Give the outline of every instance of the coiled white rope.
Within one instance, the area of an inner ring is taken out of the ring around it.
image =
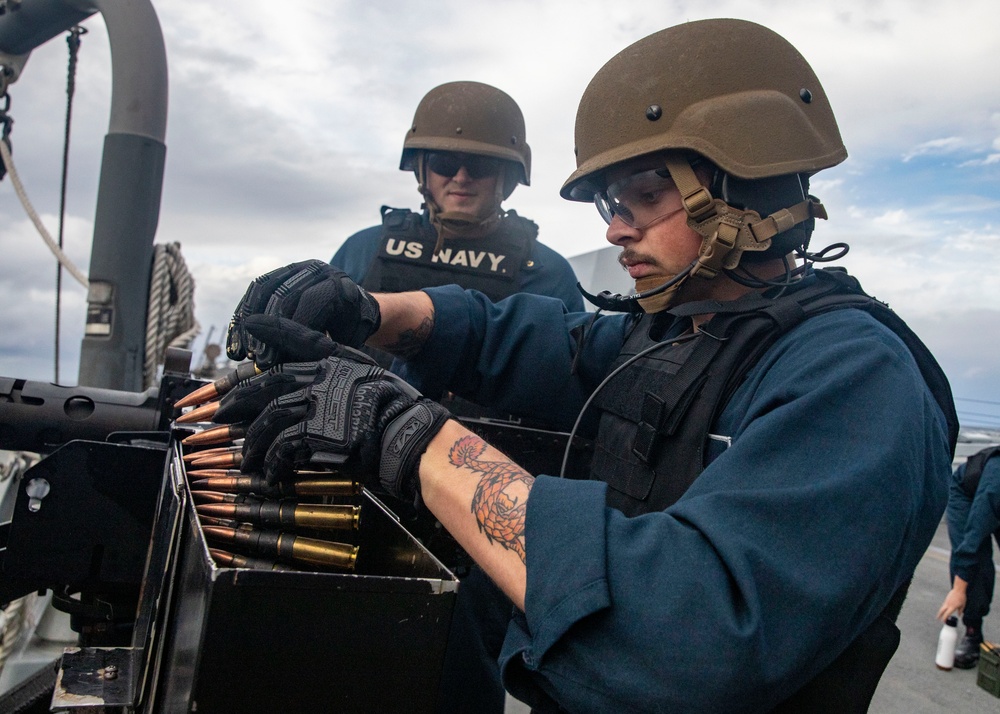
[[[10,151],[5,142],[0,141],[0,155],[16,192],[26,212],[44,241],[60,263],[85,289],[89,287],[89,280],[55,242],[42,223],[40,218],[34,209],[27,195],[16,171]]]
[[[147,319],[145,360],[144,365],[144,383],[147,388],[156,384],[158,365],[162,363],[167,347],[189,347],[201,328],[194,315],[194,282],[180,251],[180,243],[154,245],[154,255],[150,283]]]

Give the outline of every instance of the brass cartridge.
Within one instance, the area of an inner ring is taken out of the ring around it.
[[[198,388],[178,401],[174,406],[178,409],[204,403],[226,394],[240,382],[261,373],[252,362],[243,362],[232,371],[210,384]]]

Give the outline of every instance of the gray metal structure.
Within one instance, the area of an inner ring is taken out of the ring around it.
[[[0,696],[0,711],[21,714],[44,711],[94,711],[99,703],[106,714],[189,712],[269,713],[278,711],[433,712],[458,581],[404,526],[401,520],[369,493],[331,497],[362,509],[358,528],[328,535],[298,528],[304,549],[329,539],[357,547],[355,564],[349,569],[312,565],[300,560],[280,570],[222,566],[215,561],[195,507],[180,441],[191,430],[172,427],[178,399],[204,383],[190,377],[190,352],[168,348],[161,385],[143,394],[97,388],[69,387],[0,376],[0,449],[34,450],[45,456],[21,474],[0,503],[0,604],[11,603],[36,591],[51,590],[53,607],[70,615],[78,646],[62,651],[58,668],[42,667]],[[274,549],[291,531],[266,536]]]
[[[81,350],[79,385],[142,392],[147,307],[154,239],[158,221],[166,149],[165,138],[168,93],[166,55],[161,28],[150,0],[0,0],[6,12],[0,16],[0,65],[10,67],[16,81],[33,49],[96,13],[101,13],[107,27],[112,57],[112,95],[109,128],[105,138],[95,219],[89,278],[87,322]]]

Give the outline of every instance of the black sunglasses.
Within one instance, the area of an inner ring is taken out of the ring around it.
[[[459,171],[464,166],[471,179],[481,179],[499,175],[503,165],[503,160],[491,157],[451,152],[427,152],[426,157],[426,167],[436,174],[448,178],[454,177]]]

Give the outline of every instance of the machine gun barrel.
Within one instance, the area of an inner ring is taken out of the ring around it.
[[[104,441],[110,433],[121,432],[168,431],[174,410],[167,377],[159,387],[152,387],[143,392],[132,392],[81,386],[68,387],[50,383],[0,376],[0,449],[49,453],[62,444],[74,440]],[[190,384],[194,380],[180,380]]]

